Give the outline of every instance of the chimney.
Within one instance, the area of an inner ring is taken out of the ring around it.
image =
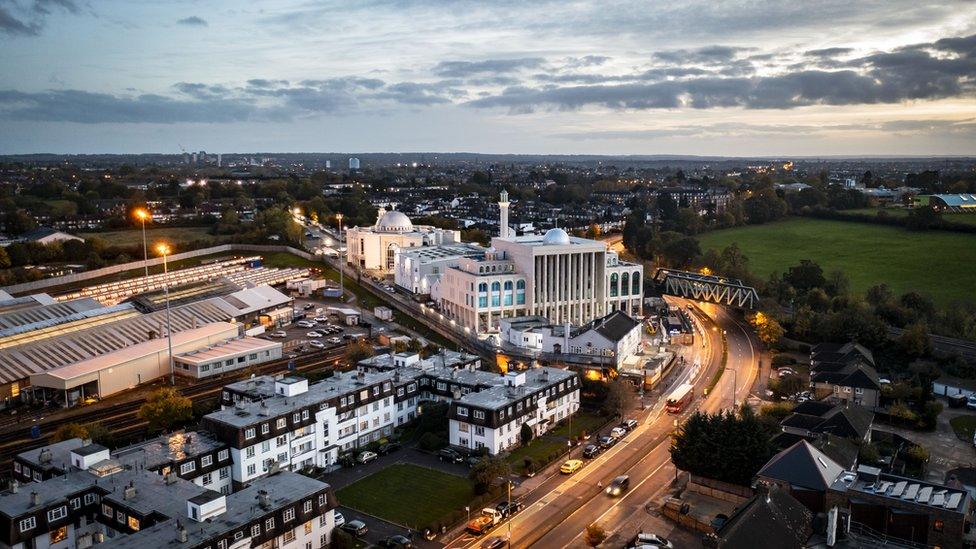
[[[130,481],[130,483],[124,488],[123,495],[124,500],[128,501],[134,498],[136,494],[136,490],[134,486],[134,481]]]
[[[46,464],[51,462],[52,458],[52,453],[49,448],[45,448],[40,451],[39,456],[39,462],[42,464]]]
[[[257,498],[260,506],[264,510],[271,510],[271,503],[270,498],[266,490],[259,490]]]
[[[188,530],[184,527],[180,521],[177,521],[177,541],[180,543],[187,543],[188,539]]]
[[[19,487],[20,483],[15,479],[14,478],[11,482],[10,487],[11,492],[15,494],[19,492]]]
[[[36,506],[40,505],[40,498],[39,494],[35,491],[32,491],[30,495],[31,499],[31,506]]]

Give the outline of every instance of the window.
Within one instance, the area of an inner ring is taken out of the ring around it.
[[[20,463],[16,462],[13,464],[13,468],[15,472],[20,473],[21,471],[21,467]]]
[[[252,525],[251,528],[251,537],[259,537],[261,533],[260,532],[260,526],[258,525]]]
[[[56,508],[48,511],[47,518],[49,522],[59,520],[67,516],[67,506],[60,506]]]
[[[247,458],[253,458],[255,455],[255,446],[251,446],[247,448],[246,449],[245,453]]]
[[[208,455],[201,457],[201,467],[208,467],[212,465],[213,461],[213,456],[209,455]]]
[[[942,532],[944,528],[944,521],[941,519],[936,519],[933,524],[933,529],[938,532]]]
[[[632,277],[632,295],[641,295],[640,273],[638,271],[634,271]]]
[[[26,532],[36,527],[36,517],[29,517],[19,521],[19,529],[21,533]]]
[[[234,533],[234,540],[237,541],[243,539],[244,535],[244,531],[239,531]]]
[[[70,505],[73,510],[78,510],[81,506],[81,498],[74,498],[70,500]]]
[[[286,418],[278,418],[276,422],[276,428],[281,429],[282,429],[286,428],[287,424],[287,422]]]
[[[457,407],[457,415],[460,417],[466,417],[468,416],[468,412],[467,408],[458,406],[460,407]]]
[[[212,474],[210,473],[206,473],[202,478],[202,484],[205,486],[212,484]]]
[[[308,500],[304,502],[303,507],[303,511],[304,513],[308,513],[312,511],[312,501]]]
[[[474,413],[474,418],[477,419],[483,420],[485,418],[485,414],[484,411],[480,410],[475,410]]]
[[[484,427],[480,426],[476,426],[475,429],[475,434],[479,436],[484,436],[485,432],[485,431]]]
[[[253,428],[247,428],[245,431],[245,438],[246,440],[253,439],[256,435],[255,429]]]
[[[180,469],[180,474],[187,474],[195,470],[195,463],[191,461],[181,464]]]
[[[58,543],[67,539],[68,531],[67,524],[50,532],[50,537],[49,537],[51,545]]]
[[[375,386],[372,388],[372,392],[373,396],[378,396],[380,393],[380,386]]]
[[[301,414],[299,413],[294,413],[293,416],[293,422],[296,423],[297,423],[301,421]]]
[[[111,506],[107,505],[108,504],[103,504],[102,507],[102,514],[107,517],[112,517],[114,513],[114,511]]]
[[[309,419],[309,410],[305,409],[307,410],[303,410],[301,416],[303,421]]]
[[[125,524],[127,521],[127,517],[125,513],[121,511],[116,511],[116,520],[120,523]]]
[[[270,431],[270,425],[267,423],[263,423],[261,426],[261,430],[262,434],[268,434]]]
[[[210,370],[210,366],[208,364],[204,364],[200,366],[200,371],[202,372],[206,372]],[[219,363],[218,366],[219,368]]]
[[[230,467],[224,467],[219,470],[219,479],[226,479],[229,475],[229,473]]]
[[[404,388],[400,387],[399,386],[396,393],[398,397],[400,397],[404,396],[405,393]]]
[[[629,294],[630,286],[629,282],[630,274],[625,272],[621,275],[621,279],[620,294],[625,296]]]
[[[284,533],[282,537],[283,539],[283,544],[287,544],[293,542],[296,538],[294,530],[289,530]]]
[[[96,495],[94,494],[86,494],[84,497],[84,501],[86,505],[92,504],[95,503],[96,499]]]
[[[267,532],[273,530],[275,526],[275,522],[273,517],[271,518],[266,519],[265,524],[265,531]]]
[[[610,277],[610,286],[609,293],[610,297],[618,297],[618,277],[617,273],[613,273]]]
[[[229,455],[229,451],[226,449],[218,451],[218,460],[221,461],[228,459]]]
[[[256,471],[256,465],[254,464],[249,464],[247,467],[247,473],[250,477],[251,476],[255,475]]]
[[[135,517],[129,516],[127,523],[130,529],[136,531],[140,530],[140,523],[139,519]]]

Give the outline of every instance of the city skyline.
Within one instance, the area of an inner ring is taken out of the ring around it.
[[[426,151],[541,154],[676,154],[736,156],[899,155],[965,155],[975,153],[976,107],[970,75],[976,72],[976,18],[962,1],[923,6],[915,3],[826,3],[811,7],[745,3],[648,7],[633,3],[493,3],[406,1],[357,4],[276,2],[243,9],[230,3],[89,4],[72,0],[0,1],[0,43],[8,54],[0,62],[6,84],[0,87],[0,154],[179,152],[181,144],[190,150],[304,152],[327,151]]]

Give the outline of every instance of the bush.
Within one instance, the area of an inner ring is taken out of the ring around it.
[[[783,366],[793,365],[797,363],[796,359],[790,355],[786,354],[776,354],[772,359],[771,363],[773,368],[777,369]]]
[[[329,546],[332,549],[353,549],[355,546],[355,541],[352,535],[343,530],[337,528],[333,530],[331,542]]]
[[[923,464],[929,460],[930,454],[927,449],[919,445],[912,445],[905,453],[905,459],[911,463],[917,465]]]
[[[431,432],[427,432],[422,435],[418,443],[420,448],[427,451],[435,451],[447,446],[447,441],[439,435]]]

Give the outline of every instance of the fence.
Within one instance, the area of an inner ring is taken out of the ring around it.
[[[3,288],[7,292],[13,295],[35,292],[50,288],[58,287],[82,282],[132,270],[142,269],[147,262],[140,260],[88,271],[13,285]],[[276,245],[233,244],[231,243],[179,253],[168,256],[167,261],[172,262],[221,253],[240,251],[279,253],[283,252],[292,254],[308,260],[316,261],[316,256],[290,246]],[[148,259],[148,265],[155,266],[164,264],[162,257]]]
[[[751,488],[695,475],[691,475],[687,488],[690,491],[714,498],[740,505],[749,500],[753,496],[753,492]]]

